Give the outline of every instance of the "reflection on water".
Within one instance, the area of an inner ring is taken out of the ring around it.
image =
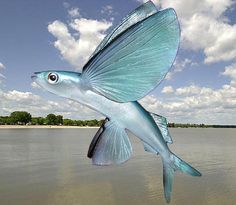
[[[134,152],[134,156],[125,164],[118,166],[112,166],[100,167],[91,165],[91,161],[86,157],[88,146],[97,129],[0,129],[0,205],[38,205],[89,205],[93,204],[100,205],[128,205],[132,204],[139,205],[166,204],[163,196],[162,177],[162,166],[160,158],[152,154],[144,152],[142,146],[137,139],[131,136]],[[220,205],[224,204],[231,205],[235,204],[236,198],[236,151],[235,147],[236,143],[236,129],[212,129],[171,129],[171,133],[175,144],[170,145],[172,150],[179,156],[202,172],[203,176],[201,178],[188,176],[181,173],[177,172],[175,177],[171,204],[181,205],[185,204],[198,205]]]

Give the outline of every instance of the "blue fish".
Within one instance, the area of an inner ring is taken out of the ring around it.
[[[166,118],[157,114],[148,112],[137,101],[145,96],[159,84],[164,78],[173,64],[178,50],[180,38],[180,28],[177,16],[174,9],[170,8],[163,10],[158,10],[150,0],[139,7],[123,19],[120,24],[113,29],[103,40],[91,56],[83,68],[82,73],[65,71],[57,71],[53,70],[40,72],[35,72],[32,78],[38,85],[50,92],[55,94],[78,102],[100,113],[106,117],[104,122],[94,137],[89,147],[88,156],[95,165],[103,165],[120,164],[128,160],[132,154],[132,147],[128,136],[126,130],[130,131],[140,139],[143,144],[146,151],[161,156],[163,164],[163,180],[165,199],[170,203],[174,171],[179,170],[193,176],[201,176],[201,173],[182,160],[169,150],[167,143],[173,143],[167,127],[167,122]]]

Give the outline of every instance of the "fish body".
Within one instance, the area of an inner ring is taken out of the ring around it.
[[[168,143],[173,143],[167,127],[167,120],[162,116],[149,112],[142,107],[137,101],[143,97],[158,85],[165,76],[173,63],[178,49],[180,32],[178,20],[174,9],[169,9],[158,11],[150,0],[125,17],[119,25],[113,29],[113,31],[105,37],[83,68],[82,73],[63,71],[57,71],[53,70],[49,71],[37,72],[31,78],[39,85],[50,92],[65,98],[76,101],[100,113],[106,117],[104,123],[97,132],[90,145],[87,157],[92,158],[93,164],[100,165],[120,164],[128,160],[132,154],[132,147],[127,134],[126,130],[130,131],[142,141],[145,151],[160,155],[163,163],[163,182],[166,201],[170,203],[172,188],[172,184],[174,171],[179,170],[193,176],[201,176],[200,172],[195,169],[172,153],[168,147]]]

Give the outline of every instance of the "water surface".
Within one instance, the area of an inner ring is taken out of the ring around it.
[[[91,165],[91,160],[86,157],[88,146],[97,129],[0,129],[0,205],[90,205],[94,204],[99,205],[158,205],[166,204],[163,196],[162,177],[162,166],[160,157],[144,152],[143,148],[138,139],[130,135],[133,146],[134,153],[132,158],[127,162],[119,166],[112,166],[100,167]],[[170,145],[172,151],[202,172],[203,176],[199,178],[188,176],[179,172],[175,174],[172,198],[171,204],[180,205],[220,205],[224,204],[231,205],[236,204],[236,129],[192,129],[170,129],[175,144]]]

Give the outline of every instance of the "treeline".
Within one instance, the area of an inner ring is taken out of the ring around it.
[[[79,120],[65,119],[64,120],[62,115],[48,114],[45,118],[43,117],[32,117],[30,113],[23,111],[16,111],[12,113],[11,112],[10,116],[0,116],[0,125],[27,125],[56,125],[75,126],[101,126],[103,122],[103,120],[95,120],[97,119],[91,120]]]
[[[204,128],[208,127],[208,125],[202,124],[192,124],[188,123],[184,124],[180,123],[168,123],[168,127],[179,128],[179,127],[182,128],[195,128],[199,127]]]
[[[11,112],[10,116],[0,116],[0,125],[27,125],[25,124],[32,125],[55,125],[76,126],[89,126],[93,127],[98,126],[99,128],[102,124],[104,120],[95,120],[97,119],[89,120],[81,120],[63,119],[63,115],[48,114],[45,118],[43,117],[32,117],[30,113],[23,111],[16,111],[12,113]],[[168,123],[168,127],[179,128],[211,128],[236,128],[236,125],[214,125],[196,124],[192,124],[186,123],[188,124],[174,123]]]
[[[168,127],[177,128],[236,128],[236,125],[214,125],[198,124],[192,124],[188,123],[184,124],[180,123],[168,123]]]

